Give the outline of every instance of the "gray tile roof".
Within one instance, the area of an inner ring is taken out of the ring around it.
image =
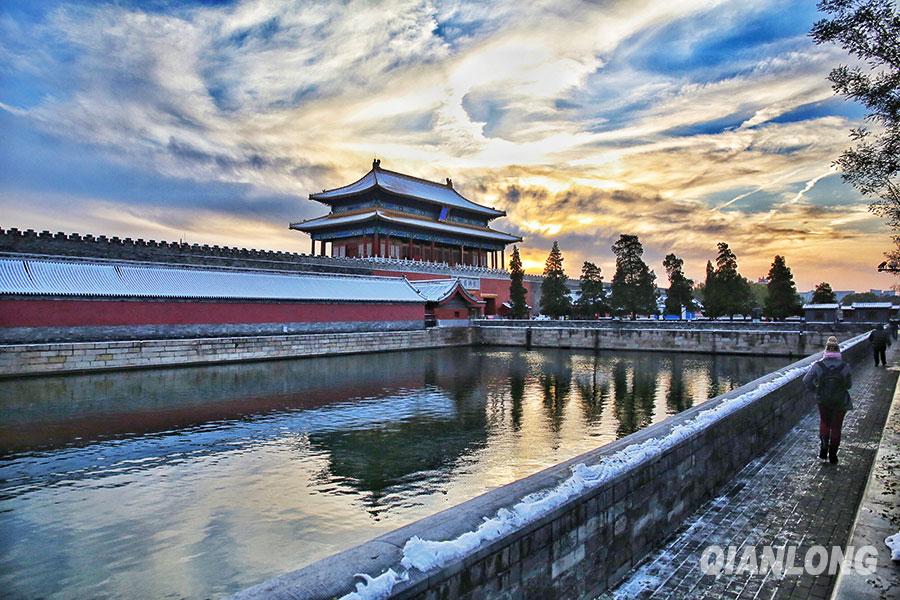
[[[367,302],[423,302],[422,298],[405,278],[344,275],[331,275],[189,268],[172,268],[164,266],[91,262],[0,259],[0,295],[26,295],[232,299]]]
[[[392,193],[407,197],[419,199],[438,204],[458,208],[492,217],[505,216],[505,212],[481,205],[471,201],[459,194],[448,184],[444,184],[428,181],[404,174],[386,170],[377,167],[371,170],[359,180],[351,184],[318,193],[310,194],[310,200],[325,201],[355,194],[377,187]]]
[[[332,226],[350,224],[375,219],[391,223],[407,225],[473,237],[511,243],[522,241],[519,237],[490,229],[485,229],[423,219],[390,215],[378,210],[373,210],[345,216],[331,214],[317,218],[291,224],[291,228],[303,231],[321,229]]]

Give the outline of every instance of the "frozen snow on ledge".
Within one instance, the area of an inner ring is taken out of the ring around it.
[[[803,360],[804,364],[778,372],[776,376],[739,395],[724,400],[714,407],[700,412],[694,417],[673,427],[666,435],[630,445],[602,459],[598,464],[588,466],[582,463],[573,466],[571,476],[556,486],[527,495],[510,508],[501,508],[494,517],[485,519],[477,529],[466,532],[451,540],[424,540],[414,535],[404,544],[400,573],[390,569],[377,577],[359,574],[364,581],[356,584],[356,591],[344,596],[340,600],[382,600],[389,597],[395,584],[408,580],[410,568],[423,572],[442,567],[473,552],[484,544],[531,523],[548,514],[585,490],[598,486],[651,458],[661,454],[703,429],[802,376],[810,365]],[[841,344],[841,349],[845,350],[866,338],[864,334]]]

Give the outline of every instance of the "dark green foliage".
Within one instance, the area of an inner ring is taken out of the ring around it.
[[[523,319],[528,317],[528,309],[526,301],[526,289],[524,285],[524,271],[517,246],[514,246],[510,262],[510,317],[516,319]]]
[[[563,258],[559,249],[557,242],[554,242],[544,268],[540,302],[542,314],[555,318],[566,316],[571,313],[571,298],[566,284],[567,280],[563,267]]]
[[[663,262],[670,283],[665,304],[665,313],[669,315],[676,315],[680,317],[682,308],[688,311],[696,310],[693,299],[693,281],[685,276],[683,270],[683,261],[674,254],[668,254]]]
[[[828,77],[835,92],[862,103],[867,110],[866,121],[874,125],[873,130],[862,127],[852,130],[850,136],[853,145],[838,158],[836,165],[841,169],[843,178],[864,194],[874,198],[869,209],[885,218],[894,231],[900,229],[900,125],[900,17],[895,0],[826,0],[818,3],[818,8],[830,16],[815,23],[810,34],[817,44],[836,43],[858,59],[860,64],[854,67],[840,66],[832,70]],[[900,259],[900,236],[894,236],[896,248],[887,255],[892,259]]]
[[[841,305],[848,306],[856,302],[892,302],[894,297],[890,296],[882,296],[869,292],[858,293],[850,294],[844,297]]]
[[[778,320],[782,320],[789,316],[799,315],[801,305],[793,279],[792,273],[782,256],[776,255],[768,273],[768,294],[765,302],[764,313],[767,317]]]
[[[592,319],[604,315],[609,311],[601,272],[601,268],[590,262],[584,262],[580,282],[581,295],[575,304],[575,313],[579,319]]]
[[[816,286],[810,303],[817,304],[821,304],[836,303],[837,301],[836,296],[828,282],[821,282]]]
[[[642,259],[643,249],[637,236],[623,234],[611,248],[616,257],[616,271],[613,278],[611,304],[614,311],[621,315],[629,315],[634,320],[637,314],[656,314],[656,300],[655,275]]]
[[[707,266],[707,279],[704,291],[704,314],[712,318],[723,316],[731,317],[736,314],[749,315],[753,301],[753,296],[749,282],[738,272],[737,257],[725,242],[719,242],[718,247],[719,252],[714,271],[710,262]]]

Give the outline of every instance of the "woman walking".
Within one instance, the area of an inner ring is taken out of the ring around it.
[[[837,453],[841,438],[841,429],[846,411],[853,408],[849,393],[852,384],[851,369],[848,363],[842,359],[837,339],[832,335],[827,341],[823,357],[812,365],[803,379],[806,388],[815,392],[820,416],[820,446],[819,459],[828,459],[831,464],[838,464]]]

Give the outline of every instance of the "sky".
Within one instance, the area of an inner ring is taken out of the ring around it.
[[[560,243],[569,277],[577,277],[585,259],[599,264],[609,281],[615,268],[610,246],[622,233],[639,235],[648,262],[665,286],[662,258],[671,251],[684,258],[687,274],[700,281],[721,240],[736,252],[742,273],[753,280],[766,274],[775,254],[784,255],[801,291],[827,280],[836,289],[887,289],[896,281],[874,269],[891,243],[888,228],[867,210],[867,203],[831,166],[865,116],[860,106],[835,96],[826,77],[831,68],[852,60],[836,46],[816,46],[806,34],[819,15],[813,1],[618,0],[586,2],[500,0],[496,2],[327,2],[272,0],[222,2],[5,0],[0,11],[0,226],[308,252],[309,238],[288,228],[289,222],[322,215],[328,208],[307,199],[309,193],[358,180],[378,156],[383,167],[439,181],[451,176],[458,191],[474,201],[508,211],[493,227],[524,237],[521,249],[527,271],[539,273],[553,240]]]

